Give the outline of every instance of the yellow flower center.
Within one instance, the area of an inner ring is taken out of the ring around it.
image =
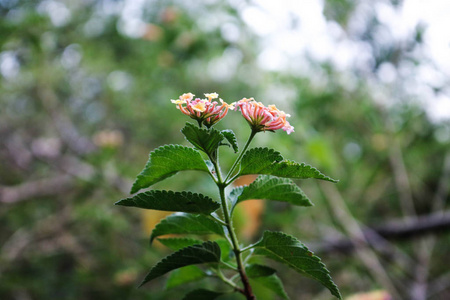
[[[192,106],[192,109],[200,112],[204,112],[206,110],[206,106],[204,102],[200,102],[196,103],[196,104]]]

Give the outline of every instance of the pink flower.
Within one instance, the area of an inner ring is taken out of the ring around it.
[[[226,103],[220,98],[221,105],[216,101],[211,100],[218,98],[218,94],[214,93],[204,94],[209,99],[205,99],[195,98],[193,101],[194,95],[191,93],[185,93],[179,97],[179,100],[171,100],[171,102],[177,105],[177,107],[181,112],[198,121],[199,125],[203,124],[209,128],[222,119],[227,113],[230,108],[232,109],[234,108],[233,104],[230,105]]]
[[[251,126],[252,130],[261,131],[272,131],[282,129],[287,132],[287,134],[294,132],[294,127],[290,125],[286,118],[291,116],[280,110],[274,105],[270,105],[266,108],[261,102],[257,102],[252,98],[243,98],[242,100],[238,101],[236,105],[236,110],[238,106],[243,116]]]

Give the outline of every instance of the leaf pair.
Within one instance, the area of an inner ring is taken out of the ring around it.
[[[333,295],[342,300],[342,298],[337,287],[333,282],[325,266],[318,257],[313,254],[307,247],[295,238],[289,235],[279,232],[274,232],[266,231],[262,239],[253,246],[255,255],[262,255],[274,260],[285,264],[299,273],[315,279],[331,291]],[[141,284],[142,285],[173,270],[192,265],[207,263],[219,263],[221,259],[221,250],[218,242],[206,242],[199,244],[189,245],[190,242],[194,242],[195,240],[174,238],[176,239],[164,239],[160,240],[167,245],[173,245],[182,242],[187,246],[166,257],[154,266]],[[245,268],[249,278],[264,284],[267,287],[271,289],[284,299],[288,299],[279,280],[275,275],[275,270],[269,267],[258,265],[250,265]]]
[[[131,193],[136,193],[141,189],[146,188],[175,174],[180,171],[189,170],[196,170],[205,172],[209,172],[208,166],[199,152],[192,148],[179,145],[167,145],[158,148],[150,153],[148,162],[141,173],[137,177],[131,189]],[[337,181],[323,174],[315,168],[304,163],[298,163],[288,160],[284,160],[280,153],[272,149],[264,148],[254,148],[247,151],[243,157],[240,166],[239,176],[243,175],[254,174],[271,175],[284,178],[299,179],[313,178],[335,182]],[[223,139],[228,140],[234,149],[237,150],[237,143],[234,133],[230,130],[225,130],[220,132],[212,128],[208,130],[195,127],[193,124],[188,123],[182,130],[188,140],[198,149],[210,154],[214,152],[220,146]]]
[[[165,287],[170,288],[206,277],[205,273],[194,265],[206,263],[219,263],[222,255],[218,242],[208,242],[192,244],[197,240],[182,238],[168,238],[159,240],[164,244],[176,250],[179,245],[185,244],[185,248],[180,249],[172,254],[163,259],[152,268],[141,284],[142,285],[169,272],[173,271]],[[276,270],[269,267],[256,264],[251,264],[246,267],[246,272],[251,281],[258,283],[273,291],[279,296],[284,299],[289,299],[278,276],[275,275]],[[215,292],[202,289],[190,292],[182,299],[214,299],[225,293],[223,292]]]
[[[180,171],[189,170],[196,170],[205,172],[209,172],[207,164],[203,159],[200,153],[196,150],[192,148],[179,145],[166,145],[158,148],[150,153],[148,162],[133,184],[131,191],[132,194],[137,192],[141,189],[146,188],[156,183],[176,174]],[[225,138],[236,153],[238,150],[237,140],[233,131],[229,130],[219,131],[213,128],[209,129],[201,129],[190,123],[186,124],[182,131],[188,141],[197,149],[206,153],[210,159],[214,159],[217,148],[221,145],[229,145],[222,142]]]

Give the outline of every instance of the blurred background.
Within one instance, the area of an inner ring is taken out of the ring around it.
[[[133,178],[141,171],[151,150],[164,144],[187,144],[180,131],[188,119],[169,102],[186,91],[198,95],[215,91],[228,103],[251,96],[267,105],[273,103],[292,116],[289,120],[296,132],[288,136],[283,132],[258,134],[253,145],[277,148],[285,158],[309,163],[340,182],[336,184],[307,180],[297,182],[316,206],[309,208],[297,208],[274,202],[249,202],[235,217],[242,241],[254,242],[264,229],[282,230],[297,237],[323,259],[345,299],[426,299],[450,299],[450,216],[449,207],[450,159],[450,5],[448,1],[357,0],[257,1],[77,0],[55,1],[0,0],[0,299],[180,299],[187,291],[200,287],[221,288],[214,278],[164,290],[166,278],[157,279],[140,289],[135,288],[152,265],[170,252],[163,246],[148,247],[149,232],[162,215],[112,205],[128,195]],[[318,282],[302,277],[280,264],[274,264],[292,299],[331,299],[331,295]],[[199,191],[216,198],[214,187],[203,174],[192,172],[175,175],[155,188]],[[240,113],[232,112],[215,127],[234,130],[242,147],[250,131]],[[260,299],[277,299],[262,287],[255,287]],[[221,150],[225,164],[233,160],[233,151]],[[222,299],[242,299],[239,295]]]

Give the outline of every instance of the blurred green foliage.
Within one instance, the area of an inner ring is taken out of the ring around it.
[[[40,1],[2,0],[0,4],[0,50],[2,69],[0,88],[0,295],[0,299],[179,299],[186,289],[162,290],[163,280],[156,280],[143,289],[135,289],[142,277],[166,249],[148,247],[146,231],[141,228],[142,215],[135,211],[114,207],[113,202],[127,196],[133,178],[142,168],[150,151],[165,143],[187,144],[179,131],[187,119],[168,101],[187,91],[196,94],[215,92],[229,102],[252,96],[266,104],[274,102],[292,115],[289,121],[297,129],[293,135],[265,133],[257,137],[253,146],[277,147],[285,158],[310,163],[340,182],[336,186],[338,195],[344,199],[349,211],[360,224],[375,225],[410,214],[402,205],[402,198],[411,198],[417,215],[425,215],[447,206],[435,206],[437,196],[449,201],[447,176],[450,127],[448,122],[430,122],[422,108],[407,100],[401,85],[394,88],[392,104],[386,106],[378,103],[369,75],[357,69],[348,71],[351,77],[327,63],[310,60],[311,70],[309,76],[262,69],[256,60],[261,49],[260,38],[249,29],[239,13],[242,6],[252,3],[208,1],[204,4],[157,0],[144,2],[139,14],[145,22],[139,36],[133,36],[124,19],[125,1]],[[262,218],[265,228],[279,229],[294,235],[307,244],[349,234],[336,216],[333,201],[320,185],[305,180],[299,183],[315,204],[313,208],[292,208],[282,203],[267,203]],[[344,295],[385,287],[357,256],[332,253],[322,257]],[[382,26],[373,15],[373,19],[357,39],[365,41],[373,48],[373,73],[385,61],[397,67],[403,61],[422,63],[410,55],[416,47],[420,47],[423,28],[418,28],[404,49],[395,44],[378,45],[372,35]],[[301,294],[303,299],[325,299],[320,287],[276,265],[288,293],[294,299]],[[215,197],[214,188],[202,174],[192,172],[185,176],[175,176],[157,187],[203,192]],[[428,269],[430,286],[449,271],[440,262],[448,260],[449,234],[439,236]],[[325,16],[345,28],[359,1],[326,1]],[[392,257],[379,256],[392,280],[405,280],[412,285],[415,271],[400,267]],[[244,120],[236,113],[231,113],[216,127],[234,129],[242,146],[250,131]],[[421,260],[416,241],[408,240],[392,244],[415,261]],[[221,24],[227,23],[239,29],[239,39],[227,39]],[[267,98],[273,88],[286,92],[295,91],[292,96]],[[448,287],[431,295],[431,299],[446,299]],[[214,280],[199,285],[221,289]],[[225,163],[233,160],[232,154],[222,157]],[[408,288],[399,287],[401,293],[408,296]],[[408,176],[404,182],[403,166]],[[275,297],[263,291],[264,297]],[[193,290],[198,283],[190,283]]]

